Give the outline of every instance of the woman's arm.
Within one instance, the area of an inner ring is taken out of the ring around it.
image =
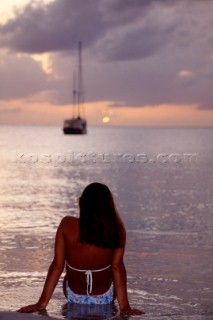
[[[60,277],[63,271],[65,262],[65,245],[63,229],[63,223],[64,219],[63,219],[57,230],[55,242],[55,253],[54,258],[49,268],[42,293],[37,303],[23,307],[17,311],[22,312],[24,313],[38,311],[44,309],[45,309],[52,295]]]
[[[119,304],[121,314],[124,315],[140,315],[144,313],[144,312],[137,309],[132,309],[129,304],[127,292],[127,284],[126,271],[125,266],[123,260],[124,251],[124,247],[116,249],[113,251],[112,267],[113,282],[114,282],[116,296]]]

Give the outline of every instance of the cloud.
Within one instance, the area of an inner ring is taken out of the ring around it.
[[[193,0],[193,5],[187,0],[90,0],[56,0],[45,6],[29,4],[12,19],[5,24],[0,26],[1,46],[15,52],[34,53],[51,53],[52,65],[53,72],[60,74],[59,80],[49,79],[46,75],[31,58],[24,57],[11,61],[9,56],[7,62],[7,70],[3,67],[3,76],[6,80],[0,97],[9,98],[29,96],[37,92],[48,91],[47,99],[54,104],[66,104],[71,102],[72,73],[77,42],[82,39],[84,48],[83,57],[87,98],[90,101],[112,101],[114,107],[129,106],[138,106],[168,104],[196,104],[202,109],[213,109],[212,82],[212,49],[213,37],[212,32],[213,24],[212,20],[213,2]],[[23,85],[19,82],[17,73],[21,76]]]
[[[80,0],[57,0],[45,6],[33,3],[27,5],[24,10],[17,12],[16,17],[0,27],[0,32],[2,37],[1,46],[6,47],[19,52],[36,53],[63,51],[67,51],[75,49],[77,40],[82,40],[85,47],[90,46],[106,36],[106,40],[109,34],[116,34],[115,40],[119,46],[112,48],[116,51],[109,58],[117,60],[127,57],[130,59],[141,58],[145,55],[146,56],[162,44],[162,28],[159,23],[164,27],[167,20],[162,20],[161,15],[165,8],[168,11],[167,3],[173,2],[166,0],[159,6],[160,0],[155,1],[139,0]],[[123,53],[124,57],[119,57],[119,52]],[[169,8],[174,8],[170,4]],[[129,40],[129,46],[126,45]]]
[[[0,75],[0,81],[1,85],[0,90],[0,100],[10,100],[15,99],[26,98],[39,92],[47,90],[50,86],[50,80],[47,76],[42,70],[41,66],[31,58],[26,56],[16,56],[11,54],[7,54],[1,62],[0,66],[1,70]]]
[[[23,109],[20,107],[15,107],[11,108],[0,108],[0,114],[11,114],[18,113],[22,112]]]
[[[193,74],[191,71],[187,70],[180,70],[179,72],[179,76],[182,78],[187,78],[192,76]]]
[[[98,12],[99,0],[66,0],[60,1],[58,0],[45,6],[29,4],[16,17],[0,27],[0,32],[2,36],[1,46],[5,46],[10,48],[15,51],[31,53],[39,53],[71,50],[76,47],[76,39],[83,41],[85,46],[94,42],[97,37],[100,37],[105,29],[105,24]]]

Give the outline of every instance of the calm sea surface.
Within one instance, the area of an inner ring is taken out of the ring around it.
[[[85,186],[91,182],[98,181],[107,184],[113,193],[119,210],[127,230],[127,243],[125,260],[128,276],[128,292],[132,306],[142,308],[146,313],[143,319],[213,319],[213,186],[213,129],[111,128],[90,127],[88,136],[64,136],[60,127],[48,126],[0,126],[0,309],[5,310],[15,310],[23,305],[35,302],[41,291],[46,272],[53,256],[53,248],[56,229],[62,217],[66,215],[78,215],[77,200]],[[75,310],[69,310],[65,304],[60,282],[48,307],[48,314],[58,318],[85,319],[84,315],[74,318]],[[113,310],[104,311],[105,317],[96,314],[100,311],[95,309],[96,319],[110,318]],[[77,315],[84,311],[77,309]]]

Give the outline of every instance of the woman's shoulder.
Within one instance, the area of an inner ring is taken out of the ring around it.
[[[75,221],[79,221],[79,218],[72,216],[67,216],[63,217],[61,221],[64,222]]]
[[[58,229],[65,237],[65,239],[71,241],[69,240],[75,241],[79,236],[79,222],[78,224],[79,219],[75,217],[69,216],[65,216],[61,221],[61,222]]]
[[[68,227],[72,226],[78,225],[79,220],[80,219],[72,216],[64,216],[66,217],[62,218],[60,225],[60,227],[64,229],[65,228],[68,226],[70,226]]]

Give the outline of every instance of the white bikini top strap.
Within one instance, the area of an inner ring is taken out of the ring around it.
[[[78,269],[71,266],[66,262],[66,265],[71,269],[75,271],[84,272],[88,271],[88,269],[84,270],[85,269]],[[98,272],[106,270],[111,267],[111,264],[106,267],[101,269],[89,270],[92,272]]]
[[[92,272],[98,272],[106,270],[112,266],[110,265],[109,265],[106,267],[101,269],[91,270],[87,270],[77,269],[73,267],[72,267],[66,262],[67,265],[70,269],[81,272],[85,272],[86,277],[87,289],[87,295],[91,294],[92,293],[93,279]]]
[[[91,270],[87,270],[85,273],[86,277],[87,289],[87,295],[91,294],[92,293],[93,279],[92,272]]]

